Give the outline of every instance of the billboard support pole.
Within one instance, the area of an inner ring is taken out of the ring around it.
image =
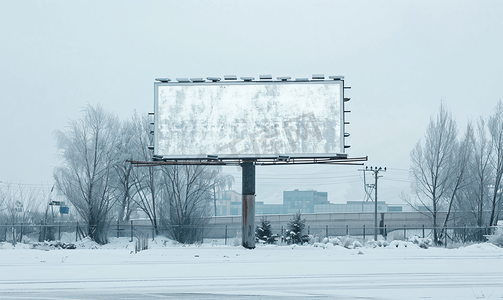
[[[245,161],[241,163],[242,171],[242,247],[249,249],[255,249],[255,161]]]

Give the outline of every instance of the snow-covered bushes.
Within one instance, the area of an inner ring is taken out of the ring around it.
[[[349,236],[344,236],[346,237],[337,238],[339,237],[334,237],[324,238],[322,241],[323,244],[331,244],[335,246],[342,246],[345,248],[349,249],[353,249],[362,247],[362,244],[358,240],[354,238]]]
[[[385,247],[389,246],[389,243],[387,241],[383,240],[373,241],[375,240],[371,240],[366,243],[367,248],[368,247],[374,248],[381,247]]]
[[[357,240],[356,239],[349,236],[346,236],[341,239],[341,243],[340,245],[348,249],[354,249],[362,247],[362,244]]]
[[[34,243],[32,248],[38,249],[42,249],[46,250],[53,249],[75,249],[77,248],[75,244],[71,243],[63,243],[59,241],[47,241],[43,242]]]
[[[329,243],[334,245],[335,246],[341,245],[342,243],[340,239],[336,237],[330,237],[326,238],[326,236],[322,241],[323,244],[325,244]]]
[[[417,236],[413,236],[408,239],[408,241],[413,243],[419,246],[420,248],[427,249],[431,246],[433,245],[433,241],[429,238],[421,238]]]
[[[388,248],[392,249],[399,248],[406,249],[404,248],[415,249],[419,249],[419,246],[411,242],[406,241],[394,240],[390,242]]]
[[[497,246],[502,247],[503,247],[503,226],[498,226],[497,228],[496,226],[495,232],[491,235],[485,235],[485,236],[489,242]]]

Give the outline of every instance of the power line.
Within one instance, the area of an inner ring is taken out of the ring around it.
[[[0,185],[4,187],[17,188],[17,189],[22,188],[50,188],[54,185],[52,184],[30,184],[16,183],[0,182]]]

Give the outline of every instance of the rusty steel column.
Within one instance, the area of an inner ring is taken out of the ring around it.
[[[241,163],[242,171],[242,240],[242,246],[248,249],[252,249],[255,248],[255,163],[251,161]]]

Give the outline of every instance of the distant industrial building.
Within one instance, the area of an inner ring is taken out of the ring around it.
[[[328,196],[328,192],[319,192],[315,190],[301,191],[297,189],[293,191],[283,191],[283,214],[290,214],[298,212],[305,213],[314,213],[316,205],[329,205]]]
[[[314,190],[301,191],[297,189],[295,191],[283,191],[283,204],[266,204],[262,201],[255,201],[255,209],[256,215],[271,215],[290,214],[298,212],[305,213],[351,213],[374,212],[375,208],[374,202],[368,201],[349,201],[345,204],[336,204],[328,202],[328,193]],[[242,202],[241,195],[234,191],[227,191],[222,193],[217,201],[217,216],[237,215],[241,215],[242,211]],[[377,201],[378,212],[402,212],[402,206],[396,205],[391,206],[382,201]]]
[[[219,196],[217,200],[217,206],[216,215],[219,216],[236,215],[241,214],[241,206],[242,198],[240,194],[233,190],[230,190],[219,193]],[[239,208],[238,210],[237,204],[239,204]]]

